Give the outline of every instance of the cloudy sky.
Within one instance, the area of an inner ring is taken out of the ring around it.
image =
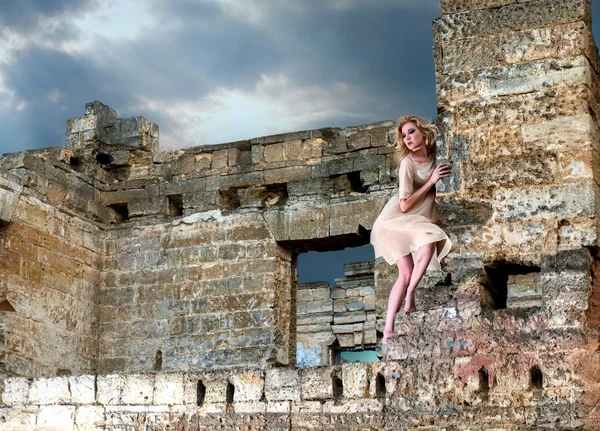
[[[431,23],[440,13],[438,0],[13,0],[0,2],[0,154],[34,148],[64,145],[66,119],[81,116],[86,102],[98,99],[116,109],[122,117],[144,115],[161,126],[161,150],[244,139],[282,132],[331,126],[346,126],[396,118],[400,113],[415,112],[428,117],[435,117],[435,80],[433,72]],[[595,17],[600,6],[593,5]]]
[[[282,132],[330,126],[347,126],[394,118],[411,110],[430,117],[435,116],[435,86],[431,48],[431,21],[440,14],[438,0],[29,0],[0,1],[0,153],[65,144],[65,119],[82,115],[85,103],[97,99],[116,109],[122,117],[143,115],[160,125],[162,150],[230,141]]]

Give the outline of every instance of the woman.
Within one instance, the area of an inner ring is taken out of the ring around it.
[[[399,275],[390,293],[382,342],[385,343],[389,337],[394,335],[394,323],[395,315],[406,296],[405,313],[415,312],[415,290],[426,269],[440,269],[439,260],[449,253],[451,243],[447,235],[436,225],[435,186],[438,180],[450,175],[450,167],[446,162],[434,167],[435,149],[435,141],[438,131],[434,125],[420,117],[412,115],[401,117],[396,128],[396,149],[394,158],[399,167],[399,193],[388,202],[374,223],[371,235],[371,242],[375,251],[375,257],[383,256],[388,263],[397,265]]]

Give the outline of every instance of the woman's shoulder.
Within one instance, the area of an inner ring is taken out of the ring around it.
[[[414,161],[411,157],[407,156],[400,161],[400,165],[399,166],[400,168],[404,166],[405,167],[414,166]]]

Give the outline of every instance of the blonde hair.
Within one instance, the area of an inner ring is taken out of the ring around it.
[[[439,133],[439,129],[429,121],[417,115],[407,115],[399,118],[396,128],[396,132],[394,160],[399,167],[401,161],[409,154],[409,150],[404,143],[402,136],[402,127],[406,124],[410,122],[414,123],[417,127],[425,136],[425,143],[427,150],[427,155],[430,157],[435,155],[436,147],[436,139]]]

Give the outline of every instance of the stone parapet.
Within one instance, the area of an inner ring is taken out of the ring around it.
[[[472,429],[470,424],[464,424],[464,414],[494,426],[513,429],[540,429],[553,426],[559,419],[563,429],[580,429],[582,422],[582,415],[564,395],[581,391],[575,378],[564,374],[564,356],[547,357],[538,362],[529,354],[506,355],[501,363],[488,356],[470,356],[440,362],[434,370],[424,361],[385,362],[374,364],[347,364],[335,367],[322,367],[300,370],[292,368],[280,369],[235,371],[224,373],[123,374],[68,376],[30,380],[25,378],[10,378],[2,395],[5,407],[0,407],[2,429],[8,431],[39,429],[81,430],[126,427],[131,430],[160,429],[211,430],[226,423],[233,430],[251,426],[255,429],[322,429],[326,424],[343,423],[344,429],[353,430],[375,429],[379,427],[425,427],[429,429]],[[542,364],[544,383],[542,388],[530,386],[530,367]],[[506,403],[507,397],[520,399],[518,410]],[[487,374],[481,374],[481,367],[487,367]],[[550,364],[557,365],[555,374]],[[556,402],[556,397],[563,398],[563,402]]]

